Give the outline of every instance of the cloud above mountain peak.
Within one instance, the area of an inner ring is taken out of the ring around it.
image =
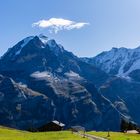
[[[51,33],[57,33],[62,30],[66,30],[79,29],[85,26],[85,25],[89,25],[89,23],[85,22],[77,22],[66,19],[60,18],[51,18],[47,20],[43,20],[45,19],[39,21],[32,24],[32,28],[33,27],[45,28],[43,29],[48,28],[50,32]]]

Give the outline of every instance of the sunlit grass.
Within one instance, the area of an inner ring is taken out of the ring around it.
[[[11,129],[1,127],[0,130],[0,140],[87,140],[86,138],[82,138],[81,136],[74,134],[73,134],[69,131],[52,132],[42,132],[34,133],[23,131],[14,130],[13,128],[13,130]]]
[[[74,134],[73,134],[69,131],[52,132],[40,132],[34,133],[12,129],[0,127],[0,140],[87,140],[87,138],[82,138],[81,136]],[[99,132],[91,131],[93,132],[88,132],[89,134],[102,137],[107,139],[110,140],[140,140],[140,135],[138,134],[127,134],[115,132],[110,132],[110,137],[107,137],[108,133],[109,132]]]
[[[140,140],[140,135],[138,134],[130,134],[115,132],[110,132],[110,137],[107,137],[108,133],[109,132],[99,132],[91,131],[93,132],[88,132],[88,133],[93,135],[98,136],[105,138],[109,140]]]

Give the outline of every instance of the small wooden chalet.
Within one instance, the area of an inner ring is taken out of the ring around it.
[[[62,123],[56,120],[53,121],[48,123],[44,125],[37,129],[37,131],[41,132],[50,131],[60,131],[64,129],[65,124]]]

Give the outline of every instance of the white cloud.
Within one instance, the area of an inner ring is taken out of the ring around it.
[[[85,26],[85,25],[89,25],[89,23],[83,22],[77,22],[65,19],[59,18],[51,18],[47,20],[41,20],[32,24],[32,27],[35,27],[46,28],[50,29],[51,34],[52,32],[57,33],[62,30],[66,30],[79,29]]]

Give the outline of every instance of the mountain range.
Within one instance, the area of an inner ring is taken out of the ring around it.
[[[140,74],[139,76],[140,70],[140,47],[134,49],[120,48],[113,48],[109,51],[103,52],[100,54],[92,58],[81,58],[83,59],[88,63],[93,65],[107,73],[112,75],[116,75],[121,77],[125,77],[131,78],[137,81],[138,80],[139,82],[140,78]]]
[[[134,122],[140,124],[139,114],[140,115],[139,105],[140,97],[139,93],[140,85],[139,69],[140,69],[139,61],[140,53],[139,48],[133,49],[119,48],[121,49],[114,48],[110,51],[102,53],[92,58],[79,58],[72,53],[64,49],[62,45],[56,43],[56,41],[43,35],[31,36],[24,39],[8,50],[0,59],[0,103],[1,107],[0,112],[1,119],[0,120],[0,124],[20,129],[28,130],[32,127],[39,127],[53,120],[57,120],[65,124],[67,129],[75,125],[80,125],[86,128],[86,130],[106,130],[119,131],[120,127],[121,119],[126,119]]]
[[[119,111],[120,112],[129,120],[133,121],[139,125],[140,123],[140,118],[139,120],[140,112],[139,106],[140,100],[140,47],[134,49],[120,48],[113,48],[109,51],[103,52],[100,54],[94,57],[90,58],[81,58],[83,61],[96,67],[102,70],[108,74],[109,75],[109,79],[99,87],[99,91],[102,95],[110,100]]]

